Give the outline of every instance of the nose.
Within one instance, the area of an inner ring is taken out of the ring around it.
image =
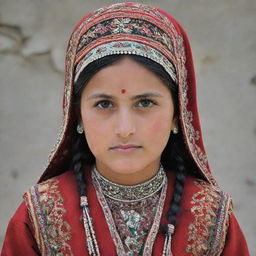
[[[119,110],[116,116],[116,122],[115,131],[116,135],[117,135],[122,138],[127,138],[131,136],[135,133],[136,129],[135,128],[135,123],[134,118],[132,112],[127,109],[121,109],[123,110]]]

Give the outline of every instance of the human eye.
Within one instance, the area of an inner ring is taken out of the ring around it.
[[[154,100],[148,99],[141,99],[137,104],[138,107],[143,108],[149,108],[155,106],[153,105],[157,105],[157,104]]]
[[[101,109],[106,109],[113,108],[113,105],[111,101],[107,100],[101,100],[99,101],[94,104],[94,107]]]

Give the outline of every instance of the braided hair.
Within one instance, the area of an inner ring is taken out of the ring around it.
[[[180,209],[186,176],[188,175],[198,176],[196,170],[197,168],[186,148],[182,134],[181,133],[171,135],[167,144],[161,156],[161,162],[164,168],[172,170],[176,172],[173,195],[168,212],[168,220],[169,224],[176,225],[176,220]],[[84,135],[76,134],[76,138],[73,147],[73,157],[71,163],[71,167],[74,171],[78,185],[80,196],[86,195],[86,185],[84,175],[84,164],[95,164],[95,158],[89,148]],[[80,119],[80,100],[82,91],[86,85],[93,76],[95,74],[102,69],[117,62],[126,55],[111,55],[102,58],[91,63],[83,70],[74,86],[73,103],[77,114],[77,118]],[[179,114],[178,92],[178,88],[169,75],[161,65],[147,58],[135,55],[130,55],[128,56],[158,76],[169,89],[171,93],[174,105],[174,116],[178,121]],[[161,227],[163,232],[167,233],[167,224],[166,226]],[[178,122],[179,130],[181,130],[180,124]]]

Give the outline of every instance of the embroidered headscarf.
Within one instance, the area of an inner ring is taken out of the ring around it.
[[[216,185],[216,182],[210,171],[203,143],[197,107],[196,92],[196,85],[192,55],[189,42],[186,34],[180,24],[170,15],[159,9],[139,3],[120,3],[99,9],[85,16],[76,26],[69,41],[66,57],[65,74],[65,80],[63,104],[63,123],[58,140],[49,158],[49,164],[40,179],[42,181],[66,171],[69,167],[69,162],[72,156],[71,148],[75,126],[75,114],[72,103],[72,98],[73,86],[82,70],[90,63],[105,56],[115,54],[133,54],[143,56],[156,62],[162,66],[176,83],[178,87],[179,95],[179,110],[180,108],[179,120],[181,125],[183,137],[189,153],[198,168],[198,172],[210,183]]]

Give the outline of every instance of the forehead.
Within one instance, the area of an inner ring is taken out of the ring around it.
[[[154,91],[159,91],[165,93],[169,90],[162,80],[154,73],[145,67],[128,56],[125,56],[117,62],[102,69],[95,74],[90,80],[83,91],[86,93],[101,91],[108,92],[113,94],[116,93],[124,94],[128,93],[143,92],[147,90]]]

